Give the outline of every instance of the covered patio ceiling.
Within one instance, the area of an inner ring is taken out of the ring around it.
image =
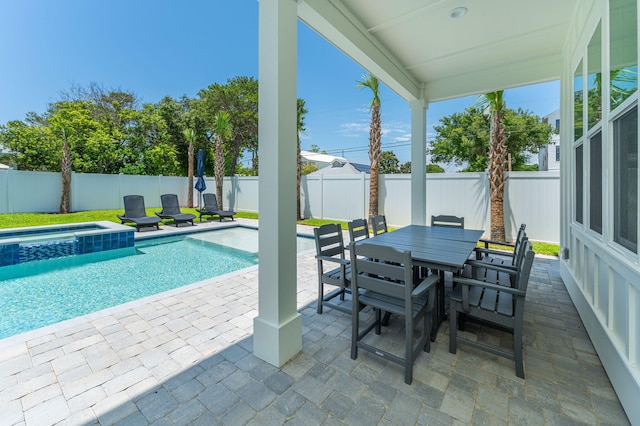
[[[561,73],[562,48],[579,0],[369,0],[299,0],[298,15],[300,19],[377,77],[406,100],[425,99],[430,102],[558,79]],[[466,8],[466,14],[458,18],[450,17],[455,8]]]

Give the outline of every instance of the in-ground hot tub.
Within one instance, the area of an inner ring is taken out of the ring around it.
[[[107,221],[102,221],[35,227],[0,229],[0,267],[33,261],[52,258],[134,247],[134,229],[128,226],[122,225]]]

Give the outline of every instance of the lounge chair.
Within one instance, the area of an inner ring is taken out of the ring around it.
[[[141,227],[156,227],[159,231],[159,223],[161,219],[159,217],[147,216],[144,201],[144,197],[139,195],[127,195],[123,197],[125,211],[123,215],[117,214],[116,216],[120,219],[122,224],[129,222],[130,223],[135,223],[136,229],[139,233]]]
[[[216,195],[212,193],[203,194],[204,207],[195,210],[199,212],[201,222],[203,216],[218,216],[220,223],[223,218],[231,218],[232,222],[234,219],[235,212],[231,210],[220,210],[217,200]]]
[[[176,227],[181,223],[190,222],[192,226],[194,225],[193,221],[196,216],[190,213],[182,213],[180,209],[178,198],[177,194],[161,194],[162,212],[154,212],[157,216],[163,219],[173,219]]]

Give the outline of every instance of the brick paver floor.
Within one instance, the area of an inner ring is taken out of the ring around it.
[[[448,352],[448,322],[442,325],[430,353],[421,353],[415,364],[413,385],[405,385],[402,368],[362,352],[355,361],[350,358],[350,316],[328,309],[320,316],[315,311],[317,277],[314,253],[307,251],[298,256],[298,304],[303,317],[303,350],[280,369],[252,356],[252,324],[257,312],[257,266],[86,316],[23,338],[0,340],[0,425],[143,425],[346,424],[350,425],[469,424],[629,424],[626,417],[561,280],[556,259],[536,258],[526,304],[526,321],[524,329],[525,381],[516,377],[512,362],[461,345],[455,355]],[[469,324],[466,330],[467,337],[509,345],[512,340],[501,333]],[[402,344],[400,319],[394,317],[382,337],[392,346]]]

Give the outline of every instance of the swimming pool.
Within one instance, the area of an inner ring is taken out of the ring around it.
[[[234,228],[137,241],[135,248],[115,250],[3,267],[0,283],[0,339],[165,291],[241,269],[257,264],[258,230],[239,227]],[[298,252],[313,247],[314,242],[312,238],[298,237]]]

